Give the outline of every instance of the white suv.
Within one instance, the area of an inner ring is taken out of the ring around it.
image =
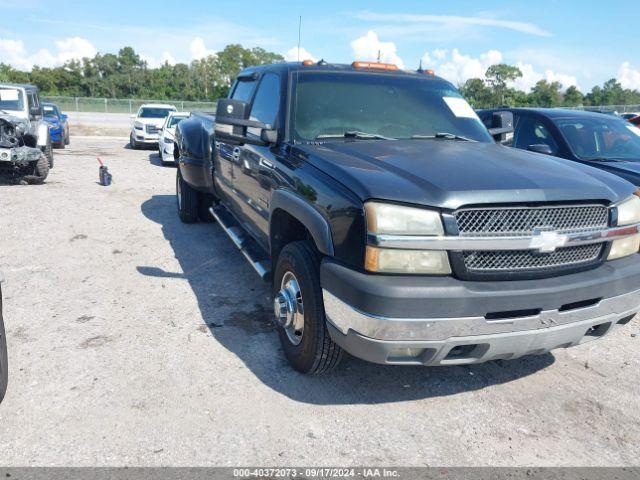
[[[133,120],[130,137],[130,148],[137,149],[144,146],[156,145],[159,140],[159,135],[163,124],[167,116],[172,112],[177,110],[175,106],[164,104],[144,104],[139,109],[137,114],[130,116]]]
[[[168,162],[175,163],[174,154],[174,147],[175,129],[177,124],[190,116],[190,112],[172,112],[166,119],[162,127],[158,145],[158,152],[163,164]]]

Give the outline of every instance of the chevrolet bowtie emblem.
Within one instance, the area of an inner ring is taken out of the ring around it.
[[[534,249],[541,253],[547,253],[554,252],[556,249],[565,245],[568,239],[567,235],[563,235],[554,230],[546,230],[541,227],[533,228],[533,235],[528,248]]]

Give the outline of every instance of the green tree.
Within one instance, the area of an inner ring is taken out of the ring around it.
[[[583,95],[575,85],[568,87],[563,96],[563,100],[562,102],[564,106],[579,106],[583,104]]]
[[[467,80],[459,89],[463,97],[475,108],[484,108],[492,106],[492,91],[481,78],[473,78]]]
[[[505,64],[496,64],[489,67],[486,72],[485,75],[488,85],[492,88],[496,104],[503,105],[505,102],[505,92],[507,87],[507,83],[513,81],[518,78],[522,77],[522,73],[518,67]]]
[[[543,107],[555,107],[561,104],[562,96],[560,91],[562,87],[561,83],[557,82],[549,82],[545,80],[539,80],[533,88],[530,94],[530,100],[533,105]]]

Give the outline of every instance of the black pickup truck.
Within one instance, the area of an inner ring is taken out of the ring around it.
[[[369,361],[387,364],[449,365],[515,358],[591,341],[630,321],[640,308],[640,202],[632,183],[584,165],[499,145],[452,85],[428,71],[404,72],[392,65],[360,62],[341,65],[305,61],[248,68],[237,77],[228,99],[219,100],[215,114],[196,114],[178,125],[176,136],[178,212],[185,223],[207,218],[209,211],[262,277],[272,282],[275,319],[284,352],[293,367],[304,373],[320,373],[338,364],[343,350]],[[510,129],[506,115],[495,132],[496,136]]]

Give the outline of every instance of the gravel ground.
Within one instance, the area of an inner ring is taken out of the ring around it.
[[[638,318],[605,339],[548,355],[467,367],[407,368],[379,366],[348,358],[334,374],[312,378],[301,376],[287,367],[270,320],[269,291],[216,224],[183,225],[178,219],[174,203],[175,168],[161,166],[154,151],[130,151],[124,138],[73,137],[69,149],[56,152],[56,166],[44,186],[0,186],[0,203],[2,210],[0,269],[4,271],[5,319],[9,344],[10,386],[0,410],[0,464],[7,466],[44,465],[66,466],[311,465],[637,465],[640,457],[639,353]],[[97,154],[107,162],[115,180],[109,188],[98,185]]]

